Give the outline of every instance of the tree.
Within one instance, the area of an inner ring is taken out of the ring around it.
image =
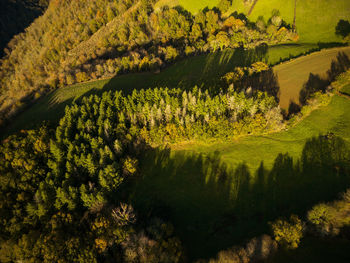
[[[218,3],[218,7],[219,9],[222,13],[226,13],[230,7],[231,5],[231,1],[229,0],[222,0]]]
[[[225,31],[221,31],[216,35],[216,39],[217,43],[221,50],[222,50],[230,45],[230,38],[229,38],[227,33]],[[215,47],[214,50],[215,52]]]
[[[199,24],[193,24],[192,29],[190,33],[190,40],[193,42],[197,41],[197,39],[201,38],[203,35],[201,28]]]
[[[349,21],[348,21],[341,19],[338,23],[336,27],[336,34],[344,38],[350,34],[350,25]]]
[[[285,220],[279,219],[273,223],[271,225],[272,229],[275,239],[280,245],[289,249],[293,249],[297,248],[303,235],[303,226],[302,222],[296,215],[292,215],[289,220]]]
[[[211,10],[206,13],[206,30],[209,34],[213,34],[220,28],[219,23],[219,18],[218,14]]]

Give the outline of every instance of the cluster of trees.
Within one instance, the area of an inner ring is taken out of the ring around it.
[[[238,47],[253,48],[263,43],[274,44],[285,41],[296,40],[297,35],[281,23],[281,18],[276,22],[270,22],[276,20],[270,20],[267,24],[262,20],[257,24],[251,23],[244,17],[234,14],[228,17],[223,17],[217,9],[201,11],[195,17],[181,9],[164,7],[161,11],[150,13],[144,20],[144,24],[140,24],[140,19],[136,22],[126,20],[124,27],[115,29],[116,37],[104,36],[102,41],[104,46],[97,48],[104,50],[107,55],[100,56],[92,52],[81,54],[85,59],[74,70],[69,72],[72,76],[72,80],[78,82],[101,77],[105,77],[125,72],[144,70],[157,70],[180,57],[206,52]],[[76,75],[78,71],[85,72],[84,79]],[[143,17],[138,12],[137,17]],[[88,66],[84,63],[88,60]]]
[[[153,11],[153,1],[146,1],[126,0],[120,1],[98,0],[95,1],[52,1],[44,15],[37,19],[24,33],[17,36],[10,42],[6,51],[6,57],[2,60],[0,73],[1,85],[0,108],[2,119],[10,117],[27,102],[39,97],[50,89],[75,83],[103,77],[108,77],[124,72],[144,70],[157,70],[180,57],[197,53],[237,47],[252,48],[263,43],[274,44],[285,41],[296,40],[297,36],[282,20],[278,13],[274,13],[272,17],[267,23],[261,19],[256,23],[249,22],[244,16],[233,14],[225,18],[218,9],[206,9],[200,12],[195,16],[180,8],[171,8],[165,7],[157,11]]]
[[[5,51],[6,56],[1,60],[0,83],[0,101],[2,116],[6,113],[12,115],[25,101],[33,98],[30,96],[38,97],[44,93],[51,87],[56,87],[57,82],[57,78],[66,78],[64,70],[67,66],[64,62],[69,50],[73,49],[81,43],[89,39],[97,30],[105,25],[117,15],[122,14],[136,2],[127,0],[123,1],[111,1],[105,0],[87,1],[71,1],[64,0],[60,1],[50,1],[48,8],[44,14],[33,22],[24,32],[14,37],[9,43]]]
[[[283,119],[279,107],[274,98],[269,96],[265,93],[258,92],[253,96],[249,98],[242,93],[238,93],[232,90],[214,95],[210,95],[208,91],[203,92],[196,87],[190,91],[183,91],[179,89],[152,89],[135,91],[130,95],[124,97],[120,91],[114,93],[106,92],[101,98],[95,95],[83,99],[81,104],[74,104],[66,110],[66,114],[57,130],[61,134],[68,134],[73,125],[85,131],[87,139],[94,140],[94,134],[111,139],[119,138],[119,140],[136,141],[140,140],[155,145],[199,138],[231,138],[238,135],[266,132],[278,129],[283,125]]]
[[[185,256],[179,239],[175,237],[172,225],[156,218],[140,220],[130,204],[125,203],[129,184],[139,174],[137,156],[138,151],[143,149],[143,141],[152,144],[163,144],[167,142],[196,138],[231,137],[237,134],[266,131],[277,128],[281,125],[282,117],[274,98],[258,91],[249,98],[230,89],[213,95],[196,88],[188,92],[175,89],[159,89],[135,91],[127,97],[119,92],[105,92],[101,97],[93,95],[66,108],[66,112],[55,131],[44,128],[11,136],[0,145],[0,262],[24,261],[33,262],[96,262],[105,261],[130,262],[181,262]],[[304,174],[321,172],[306,180],[310,183],[316,179],[330,183],[335,180],[346,180],[340,174],[348,174],[348,163],[349,153],[344,146],[344,142],[329,134],[308,142],[310,149],[304,150],[301,163]],[[348,192],[342,201],[333,205],[324,205],[314,208],[308,215],[311,230],[324,235],[337,234],[341,228],[350,224],[343,216],[348,210]],[[264,259],[276,251],[276,243],[267,236],[250,240],[245,248],[232,248],[219,253],[216,262],[233,259],[239,262],[253,262]],[[291,248],[297,247],[304,233],[304,224],[295,216],[288,221],[278,220],[272,226],[276,241],[282,245]],[[274,177],[268,180],[273,186],[267,193],[282,202],[288,195],[296,170],[290,167],[286,182],[277,172],[270,171]],[[294,165],[290,157],[281,157],[288,164]],[[249,185],[245,190],[239,193],[250,196]],[[330,175],[335,168],[338,175],[337,179]],[[277,164],[275,168],[285,170],[282,164]],[[312,145],[321,144],[322,151]],[[252,202],[249,198],[243,202]]]
[[[172,226],[161,220],[152,219],[138,222],[136,214],[131,205],[124,204],[122,194],[122,184],[133,177],[137,171],[137,160],[128,155],[128,148],[117,140],[113,141],[104,133],[101,135],[89,133],[85,128],[78,125],[71,126],[62,133],[62,126],[67,125],[68,117],[62,121],[55,134],[44,127],[35,131],[24,132],[9,137],[0,147],[0,262],[24,261],[29,262],[98,262],[107,260],[115,262],[160,262],[158,257],[169,259],[173,262],[178,262],[183,255],[180,241],[173,234]]]
[[[226,86],[236,90],[237,91],[244,91],[247,95],[251,95],[257,91],[266,92],[271,96],[275,97],[276,101],[279,101],[280,90],[276,75],[272,70],[266,63],[262,62],[256,62],[248,67],[237,67],[231,72],[227,73],[221,78],[223,82],[223,86]]]
[[[346,20],[340,19],[335,29],[337,35],[343,38],[345,42],[346,42],[350,43],[350,22]]]
[[[227,263],[225,262],[243,263],[264,262],[268,258],[272,256],[277,250],[277,242],[268,235],[261,235],[263,236],[253,238],[243,247],[235,246],[225,250],[219,252],[215,259],[203,260],[199,260],[195,263]]]

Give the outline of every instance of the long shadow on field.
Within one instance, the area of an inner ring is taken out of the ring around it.
[[[249,171],[248,167],[243,163],[233,169],[227,167],[222,161],[218,152],[207,155],[193,154],[178,152],[172,153],[168,150],[155,150],[147,152],[146,156],[140,164],[144,176],[138,180],[131,192],[130,200],[139,212],[139,220],[150,217],[158,216],[172,222],[179,236],[188,250],[190,260],[195,260],[198,256],[213,257],[219,251],[262,233],[269,233],[268,222],[282,216],[286,216],[292,213],[302,214],[314,204],[323,201],[334,199],[336,195],[350,185],[350,152],[348,147],[342,139],[329,135],[312,138],[306,142],[300,159],[295,160],[287,154],[279,154],[276,158],[272,169],[267,171],[262,160],[260,167],[254,172]]]
[[[278,100],[279,102],[280,92],[280,87],[279,85],[277,76],[274,72],[272,68],[269,69],[258,73],[256,73],[251,76],[244,78],[234,86],[247,88],[251,87],[252,91],[258,91],[265,92],[271,96],[275,97],[277,102]]]
[[[327,72],[327,77],[322,77],[316,74],[310,73],[308,81],[304,84],[299,96],[299,101],[301,105],[305,104],[308,98],[314,93],[318,91],[325,92],[330,84],[334,81],[337,76],[345,71],[350,68],[350,60],[348,56],[343,52],[338,52],[337,59],[332,61],[330,69]]]
[[[167,68],[158,73],[140,73],[118,76],[112,79],[100,90],[95,90],[85,95],[100,93],[110,90],[122,90],[128,93],[135,89],[145,89],[149,88],[162,87],[186,89],[190,89],[196,86],[207,89],[219,89],[221,86],[220,78],[229,71],[238,66],[247,66],[257,61],[263,60],[267,54],[268,48],[266,45],[262,45],[252,50],[245,50],[242,48],[234,49],[228,49],[224,51],[219,51],[212,53],[200,55],[182,60]]]

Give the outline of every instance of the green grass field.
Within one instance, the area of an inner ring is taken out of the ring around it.
[[[149,72],[123,75],[110,79],[95,81],[74,85],[59,89],[43,98],[16,117],[17,118],[0,133],[5,136],[20,130],[32,128],[40,124],[44,121],[49,121],[55,124],[64,114],[64,108],[72,102],[83,96],[93,93],[100,93],[107,90],[122,90],[126,93],[130,92],[134,89],[161,87],[177,87],[185,89],[197,85],[203,88],[215,87],[221,76],[230,71],[236,66],[249,64],[253,61],[262,59],[267,61],[273,65],[284,59],[302,54],[312,49],[317,48],[317,45],[310,44],[301,45],[293,44],[283,45],[268,48],[267,54],[258,54],[253,51],[226,50],[222,52],[201,55],[184,59],[168,67],[157,74]]]
[[[139,164],[144,176],[138,181],[129,199],[141,213],[152,214],[160,214],[170,221],[174,222],[177,233],[188,248],[190,257],[196,259],[199,255],[213,257],[218,251],[254,236],[269,232],[268,222],[280,216],[296,213],[302,215],[316,203],[334,198],[350,183],[338,180],[332,176],[317,183],[318,179],[317,168],[313,168],[308,172],[301,172],[295,167],[304,149],[314,154],[322,150],[322,146],[309,142],[312,137],[331,132],[344,139],[344,145],[350,143],[350,100],[335,95],[330,104],[315,111],[301,122],[290,130],[264,136],[248,136],[234,141],[209,144],[205,142],[188,143],[169,149],[147,152]],[[274,193],[280,197],[273,200]],[[287,157],[278,155],[288,153]],[[272,179],[274,174],[276,179]]]
[[[300,42],[306,43],[331,42],[340,41],[341,39],[335,35],[335,27],[340,19],[350,20],[350,1],[346,0],[307,0],[301,1],[297,0],[296,21],[297,30],[300,36]],[[287,23],[292,24],[294,16],[294,0],[286,0],[282,1],[278,0],[258,0],[258,1],[251,14],[248,19],[255,21],[259,16],[263,16],[266,22],[270,18],[273,10],[276,9],[280,11],[282,17]],[[194,14],[207,6],[211,8],[219,3],[219,0],[181,0],[177,1],[171,0],[162,0],[159,5],[163,5],[168,4],[172,6],[179,4]],[[234,0],[230,11],[232,12],[236,11],[239,13],[247,14],[251,6],[249,5],[245,5],[242,0]]]

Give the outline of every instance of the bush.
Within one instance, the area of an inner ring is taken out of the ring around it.
[[[280,219],[271,224],[273,233],[276,241],[282,246],[288,249],[293,249],[297,248],[303,235],[303,226],[302,222],[296,215],[292,215],[288,221]]]
[[[325,204],[319,204],[315,206],[308,212],[307,217],[308,221],[310,222],[315,229],[317,233],[323,236],[330,234],[331,230],[331,226],[332,214],[331,207]]]

